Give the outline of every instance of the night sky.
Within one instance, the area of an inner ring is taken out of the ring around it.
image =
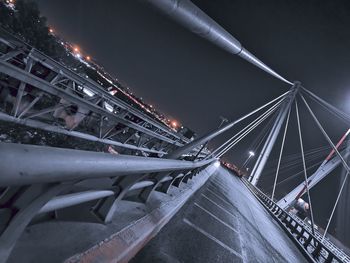
[[[245,61],[229,54],[190,32],[166,17],[142,1],[118,0],[103,1],[85,0],[37,0],[41,11],[57,34],[80,47],[84,53],[92,57],[105,67],[108,72],[128,85],[132,91],[156,108],[195,130],[198,134],[202,134],[218,125],[220,121],[219,116],[224,116],[232,120],[252,110],[286,91],[290,87]],[[267,0],[263,1],[235,0],[193,0],[193,2],[241,42],[243,46],[281,75],[292,81],[299,80],[307,88],[346,112],[350,113],[350,72],[350,1],[313,1],[297,0],[289,1]],[[315,196],[329,190],[330,201],[315,205],[319,212],[321,225],[325,222],[335,198],[338,180],[329,180],[315,191]],[[310,119],[303,110],[301,116],[306,149],[327,144],[314,128],[309,125]],[[334,141],[340,137],[347,127],[328,115],[322,114],[321,119]],[[242,144],[228,156],[235,162],[240,163],[246,158],[249,141]],[[290,153],[298,151],[298,144],[294,148],[290,145]]]

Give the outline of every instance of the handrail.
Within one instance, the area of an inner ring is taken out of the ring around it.
[[[42,146],[7,143],[0,143],[0,169],[1,173],[0,180],[0,186],[20,185],[40,183],[47,183],[80,180],[92,178],[101,178],[160,172],[169,171],[191,170],[214,162],[216,159],[197,161],[192,162],[188,161],[121,155],[114,155],[107,153],[101,153]]]

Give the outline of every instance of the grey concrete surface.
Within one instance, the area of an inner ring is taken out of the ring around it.
[[[153,239],[132,259],[130,263],[137,263],[150,262],[154,263],[167,262],[171,263],[186,262],[258,262],[266,263],[271,262],[307,262],[295,245],[262,206],[248,190],[239,179],[223,168],[219,169],[208,181],[187,203],[177,214],[160,232],[157,236]]]

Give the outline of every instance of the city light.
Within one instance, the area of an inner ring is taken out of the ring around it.
[[[51,28],[49,28],[49,32],[52,33],[55,31]]]
[[[176,128],[178,125],[179,124],[175,121],[172,121],[171,124],[172,127]]]
[[[248,152],[250,157],[255,156],[255,153],[252,151],[250,151]]]
[[[86,58],[89,62],[91,59],[91,57],[90,56],[86,56]]]
[[[75,52],[79,52],[79,48],[77,47],[75,47],[74,50]]]

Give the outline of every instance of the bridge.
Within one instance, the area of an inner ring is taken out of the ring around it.
[[[228,52],[245,60],[288,85],[288,90],[282,90],[281,95],[239,118],[225,122],[201,136],[190,138],[170,127],[155,115],[129,100],[115,95],[112,90],[122,91],[111,82],[112,89],[107,88],[100,82],[50,58],[3,29],[0,34],[0,119],[8,140],[0,143],[0,262],[149,262],[153,260],[167,262],[350,262],[345,247],[327,233],[345,186],[350,169],[348,163],[349,151],[347,137],[350,130],[345,130],[339,141],[334,143],[314,109],[320,106],[348,126],[350,116],[310,91],[298,81],[290,81],[273,70],[243,47],[239,41],[188,0],[147,0],[151,5],[196,34]],[[310,190],[338,167],[342,167],[346,172],[325,229],[320,229],[315,222]],[[295,133],[300,151],[303,179],[295,188],[284,196],[277,197],[276,193],[291,124],[294,120],[297,129]],[[259,129],[263,132],[256,147],[256,160],[250,173],[244,167],[250,158],[239,170],[220,162],[220,158],[250,134]],[[324,147],[310,152],[305,150],[301,114],[308,114],[315,127],[328,144]],[[263,181],[266,165],[274,148],[280,154],[273,169],[274,179],[269,192],[259,187]],[[226,132],[231,132],[232,136],[216,149],[208,149],[208,143]],[[316,155],[324,159],[317,167],[308,167],[308,160]],[[32,143],[35,135],[49,138],[45,143]],[[14,139],[12,130],[24,135]],[[105,75],[99,76],[109,82]]]

